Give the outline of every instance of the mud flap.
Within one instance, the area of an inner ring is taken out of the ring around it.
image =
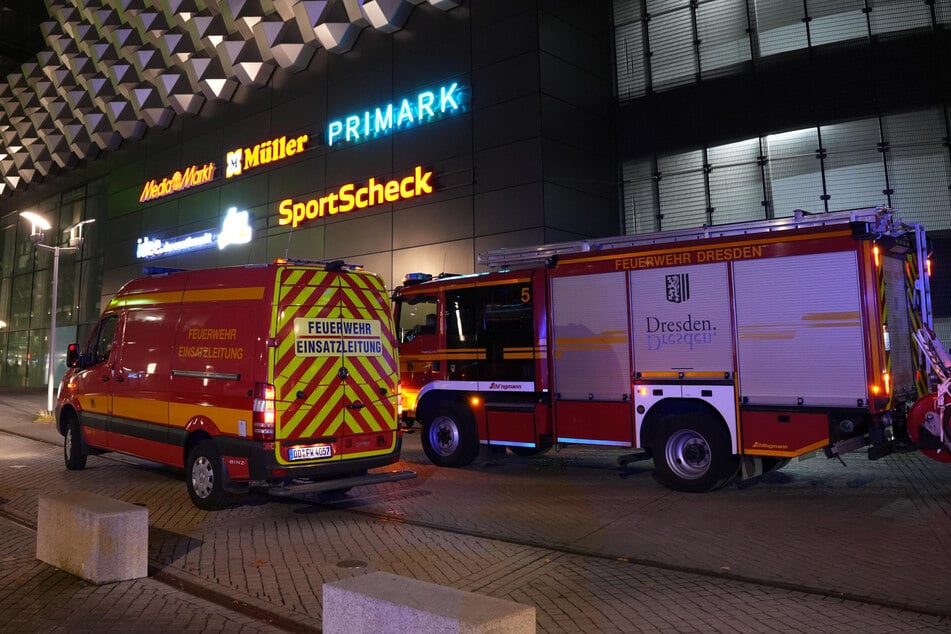
[[[760,477],[765,473],[763,466],[763,461],[761,457],[757,456],[742,456],[740,466],[740,481],[744,481]]]

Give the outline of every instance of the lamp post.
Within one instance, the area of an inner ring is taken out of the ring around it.
[[[60,252],[74,252],[79,250],[83,241],[82,230],[83,225],[94,222],[94,218],[69,225],[64,231],[69,233],[68,246],[52,246],[41,243],[45,232],[51,229],[50,223],[43,217],[33,212],[21,212],[20,216],[32,224],[30,238],[35,248],[53,251],[53,263],[50,330],[49,343],[47,414],[52,415],[54,411],[53,398],[55,375],[55,365],[54,361],[56,350],[55,344],[59,262]]]

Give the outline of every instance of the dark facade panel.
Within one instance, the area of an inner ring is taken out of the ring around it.
[[[544,168],[542,164],[542,143],[540,137],[511,143],[475,153],[475,192],[480,193],[542,180],[544,176]]]
[[[476,110],[503,102],[537,93],[539,84],[539,67],[537,51],[530,51],[516,56],[507,58],[473,70],[472,75],[472,108]]]
[[[399,249],[450,242],[467,238],[472,235],[473,219],[472,197],[466,196],[442,200],[427,204],[420,204],[396,211],[393,215],[392,245],[388,248]]]
[[[544,188],[540,181],[491,191],[476,195],[474,199],[475,211],[475,235],[515,232],[542,227],[545,221],[545,211]]]
[[[539,49],[600,78],[609,84],[613,84],[613,73],[611,61],[613,54],[609,41],[603,38],[605,26],[610,24],[609,3],[597,1],[588,3],[562,2],[546,6],[539,14]]]
[[[472,39],[472,65],[475,69],[526,53],[538,51],[538,19],[536,10],[526,10],[512,15],[502,20],[474,28]]]
[[[473,113],[473,136],[476,140],[476,150],[483,150],[540,136],[542,131],[542,121],[539,115],[541,109],[540,96],[537,92],[523,97],[517,98],[479,109]]]

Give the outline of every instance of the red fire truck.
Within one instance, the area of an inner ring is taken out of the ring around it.
[[[920,354],[913,333],[932,326],[925,231],[919,226],[903,223],[891,209],[873,208],[818,215],[799,211],[789,218],[495,251],[479,257],[493,272],[459,276],[410,274],[394,295],[398,326],[404,421],[421,423],[423,449],[434,464],[459,467],[474,461],[481,445],[504,446],[517,456],[538,453],[556,445],[585,444],[640,450],[621,456],[620,463],[653,458],[656,478],[671,489],[709,491],[738,476],[748,478],[823,448],[829,458],[867,446],[873,460],[891,451],[896,431],[903,437],[909,406],[929,391],[927,359]]]

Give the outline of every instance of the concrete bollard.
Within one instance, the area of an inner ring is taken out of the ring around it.
[[[38,560],[97,584],[147,577],[148,537],[148,512],[147,508],[88,492],[70,492],[40,496],[38,505],[36,555]]]
[[[323,631],[327,634],[343,633],[352,634],[365,633],[369,634],[442,633],[450,632],[471,633],[502,633],[509,634],[532,633],[536,631],[535,607],[383,572],[375,572],[341,580],[323,585]]]

